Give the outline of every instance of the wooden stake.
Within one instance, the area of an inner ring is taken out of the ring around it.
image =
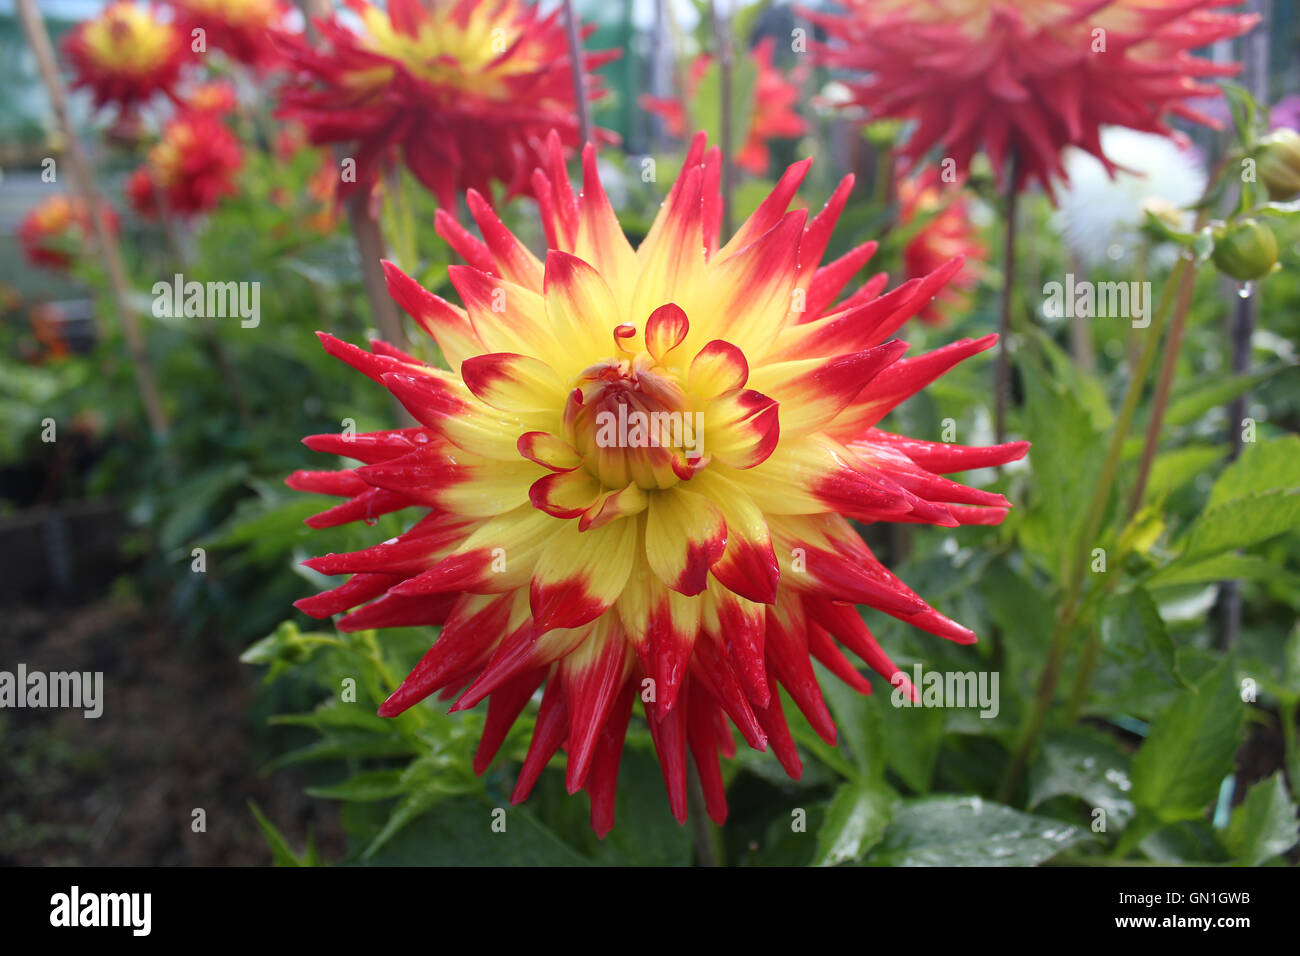
[[[65,94],[47,29],[34,0],[18,0],[16,8],[49,94],[56,122],[66,141],[66,153],[74,186],[86,205],[92,220],[96,241],[104,257],[142,405],[155,439],[165,439],[169,427],[157,381],[150,365],[139,317],[131,301],[128,281],[120,250],[108,227],[90,165],[70,122]]]

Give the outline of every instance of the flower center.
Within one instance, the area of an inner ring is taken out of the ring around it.
[[[96,62],[105,69],[132,74],[143,74],[154,68],[171,54],[174,37],[169,26],[156,20],[147,11],[127,5],[110,8],[101,18],[88,24],[84,35],[87,48]]]
[[[688,397],[674,374],[644,352],[628,358],[608,358],[582,371],[566,405],[564,417],[567,441],[583,456],[585,468],[608,489],[622,489],[632,482],[644,489],[668,488],[703,465],[703,415],[691,409]]]

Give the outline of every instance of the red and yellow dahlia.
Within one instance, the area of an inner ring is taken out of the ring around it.
[[[885,294],[883,275],[837,303],[835,299],[876,248],[869,241],[827,265],[818,266],[853,182],[846,177],[820,214],[786,210],[812,161],[797,162],[736,234],[720,245],[720,156],[698,135],[650,233],[636,250],[627,242],[598,178],[593,148],[584,151],[582,193],[572,192],[557,135],[534,181],[549,251],[539,260],[508,230],[476,191],[466,195],[482,241],[440,209],[436,229],[466,261],[449,269],[464,308],[433,295],[387,263],[392,297],[436,340],[450,368],[433,368],[381,341],[367,351],[320,333],[325,349],[389,389],[420,423],[414,427],[355,436],[324,434],[304,439],[311,449],[360,460],[354,469],[294,473],[288,485],[347,499],[307,522],[322,528],[414,507],[427,513],[403,535],[362,551],[312,559],[308,566],[349,580],[296,606],[319,618],[354,609],[338,622],[342,630],[440,624],[439,639],[379,710],[391,717],[438,691],[460,710],[490,700],[475,769],[482,773],[531,696],[544,685],[536,726],[512,799],[523,801],[556,750],[567,749],[567,789],[589,791],[593,827],[602,835],[612,826],[616,779],[628,718],[640,700],[662,765],[672,812],[685,819],[687,750],[696,761],[711,817],[722,822],[727,810],[717,754],[733,755],[732,724],[755,749],[771,748],[792,777],[802,772],[777,689],[783,690],[827,742],[837,735],[810,663],[814,658],[861,693],[871,687],[841,650],[847,648],[888,679],[897,671],[853,605],[864,604],[960,644],[975,636],[928,605],[875,558],[850,521],[998,524],[1009,507],[1003,496],[957,484],[940,474],[1005,463],[1025,454],[1025,442],[978,449],[911,439],[876,427],[889,410],[997,337],[965,340],[913,358],[892,335],[962,267],[959,259]]]
[[[56,194],[40,202],[23,217],[16,232],[19,243],[28,261],[35,265],[58,269],[66,269],[71,267],[87,237],[93,234],[94,227],[88,205],[83,201],[64,194]],[[113,235],[117,234],[119,226],[116,214],[106,202],[101,207],[107,228]]]
[[[472,188],[488,194],[492,181],[504,183],[509,196],[525,191],[530,173],[540,162],[539,148],[549,129],[556,129],[566,144],[576,145],[578,136],[573,87],[561,9],[541,17],[535,4],[514,0],[389,0],[387,11],[359,0],[349,0],[349,7],[362,19],[357,33],[335,18],[317,21],[324,48],[317,49],[303,36],[286,36],[283,44],[295,75],[282,94],[281,114],[302,121],[313,143],[355,145],[356,179],[340,185],[344,193],[374,184],[381,167],[401,156],[416,177],[447,207],[454,207],[457,192]],[[589,71],[617,56],[617,52],[585,53],[584,64]],[[596,88],[595,78],[588,77],[588,89]]]
[[[243,162],[242,150],[238,141],[215,113],[191,110],[179,114],[168,122],[158,143],[150,148],[145,163],[130,176],[126,185],[128,198],[137,212],[146,217],[157,216],[160,204],[169,212],[180,215],[194,215],[211,210],[223,197],[237,193],[235,177]]]
[[[175,24],[159,16],[156,7],[148,7],[124,0],[109,5],[96,17],[78,24],[65,40],[64,48],[73,68],[73,87],[92,90],[96,109],[115,104],[121,114],[129,114],[139,105],[161,92],[175,99],[175,90],[184,65],[191,56],[189,42]]]
[[[771,63],[775,41],[768,36],[749,52],[756,69],[747,138],[734,158],[737,166],[759,176],[767,174],[769,165],[768,140],[803,136],[806,127],[803,119],[794,108],[800,94],[797,75],[789,77]],[[678,99],[642,96],[639,101],[643,107],[662,117],[669,135],[680,138],[685,134],[686,121],[684,103]],[[701,54],[693,62],[686,80],[686,99],[692,99],[714,60],[709,54]]]
[[[177,21],[188,37],[196,29],[203,29],[207,48],[219,50],[232,59],[259,70],[273,67],[281,59],[272,39],[272,32],[280,28],[290,8],[279,0],[169,0],[177,14]]]
[[[1219,92],[1201,79],[1234,74],[1240,67],[1191,55],[1191,51],[1247,32],[1258,20],[1258,16],[1212,12],[1238,0],[839,0],[848,12],[842,15],[803,11],[811,20],[824,26],[837,44],[816,48],[823,64],[866,74],[851,86],[854,101],[875,116],[916,122],[902,154],[915,162],[934,149],[965,171],[974,152],[984,149],[1000,179],[1009,156],[1018,158],[1016,189],[1035,178],[1051,193],[1050,177],[1066,178],[1060,155],[1067,144],[1085,149],[1113,169],[1100,147],[1099,130],[1106,124],[1171,136],[1170,116],[1216,125],[1187,101]]]
[[[977,284],[979,274],[975,261],[983,260],[988,250],[978,241],[978,230],[970,217],[971,196],[958,184],[943,185],[935,168],[931,168],[921,174],[898,180],[897,187],[900,225],[904,227],[924,219],[903,248],[903,263],[907,278],[921,278],[931,273],[956,256],[964,257],[966,262],[945,287],[917,314],[929,324],[943,324],[952,310],[963,308],[969,299],[968,292]]]

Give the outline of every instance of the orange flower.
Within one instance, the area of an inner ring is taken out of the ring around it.
[[[342,183],[345,193],[374,184],[382,166],[402,156],[413,173],[447,208],[454,206],[456,193],[472,187],[488,194],[492,181],[504,183],[510,196],[523,192],[540,160],[538,149],[550,129],[557,130],[567,145],[578,144],[573,87],[561,9],[541,17],[536,5],[515,0],[390,0],[386,11],[360,0],[348,2],[362,22],[356,33],[335,17],[317,22],[325,47],[317,50],[303,37],[285,37],[284,46],[296,76],[283,93],[281,115],[301,120],[314,144],[342,143],[354,148],[355,180]],[[612,59],[617,53],[588,53],[583,57],[588,71]],[[611,142],[614,135],[597,130],[596,137]]]
[[[902,251],[907,279],[919,278],[931,273],[955,257],[965,258],[965,264],[944,289],[920,311],[919,318],[931,324],[943,324],[952,310],[965,307],[969,300],[967,293],[978,282],[979,272],[976,262],[986,258],[987,250],[977,239],[978,231],[969,216],[971,198],[959,184],[942,185],[936,170],[932,168],[917,176],[899,180],[897,186],[900,225],[907,226],[920,218],[925,219]]]
[[[208,48],[220,50],[231,58],[259,70],[267,69],[277,64],[281,58],[272,39],[272,32],[280,28],[290,8],[278,0],[169,0],[177,12],[177,21],[188,37],[196,29],[203,30]]]
[[[662,766],[672,812],[685,819],[687,750],[698,768],[709,815],[721,823],[727,806],[718,757],[735,753],[731,725],[756,749],[770,748],[794,778],[802,769],[778,687],[832,745],[837,733],[812,666],[814,658],[860,693],[871,689],[843,649],[910,689],[854,606],[859,603],[965,645],[976,636],[929,605],[879,562],[849,521],[997,525],[1010,507],[1005,498],[940,476],[1023,457],[1026,442],[981,449],[914,440],[877,427],[888,411],[997,338],[967,339],[910,359],[893,335],[962,265],[957,259],[886,294],[882,277],[835,301],[876,247],[870,241],[820,266],[853,180],[846,178],[819,214],[787,209],[811,163],[796,163],[733,237],[721,237],[720,157],[698,135],[651,230],[636,249],[626,239],[597,176],[594,148],[584,150],[582,192],[573,193],[556,134],[535,183],[548,252],[536,258],[473,190],[466,198],[482,240],[440,208],[435,227],[467,263],[448,270],[464,307],[446,302],[388,263],[389,293],[437,342],[449,368],[432,367],[381,341],[367,351],[321,333],[325,349],[391,391],[420,425],[361,435],[318,434],[304,440],[312,449],[361,461],[355,469],[293,473],[289,486],[345,499],[307,522],[318,529],[412,508],[425,513],[404,535],[358,552],[313,558],[308,567],[350,579],[295,606],[318,618],[357,608],[337,623],[344,630],[441,624],[439,639],[379,710],[392,717],[437,692],[457,697],[456,711],[490,700],[475,770],[483,772],[535,691],[545,685],[531,743],[512,800],[523,801],[556,751],[567,749],[566,788],[587,789],[598,834],[612,827],[618,767],[629,717],[640,700]]]
[[[115,104],[121,114],[127,114],[159,92],[174,98],[183,65],[191,58],[190,46],[175,24],[159,17],[155,8],[138,5],[128,0],[120,0],[107,6],[98,17],[78,24],[65,40],[64,47],[74,71],[73,87],[91,89],[96,109]]]
[[[1217,88],[1198,80],[1234,74],[1240,67],[1190,55],[1190,51],[1245,33],[1258,21],[1258,16],[1210,12],[1235,0],[840,0],[848,11],[844,16],[804,11],[811,20],[824,26],[837,44],[815,48],[823,65],[861,72],[864,77],[851,86],[854,102],[867,108],[874,117],[910,120],[916,124],[902,152],[915,163],[932,150],[954,159],[963,174],[977,149],[986,151],[1000,179],[1010,155],[1018,158],[1017,190],[1034,178],[1051,194],[1050,177],[1066,178],[1060,155],[1067,144],[1085,149],[1112,168],[1101,149],[1100,127],[1114,125],[1171,136],[1170,116],[1216,125],[1188,104],[1190,99],[1217,94]]]
[[[242,151],[237,140],[215,114],[188,110],[178,115],[168,123],[159,142],[149,150],[144,166],[134,172],[127,182],[127,193],[134,208],[145,217],[159,215],[159,198],[167,211],[181,215],[192,215],[211,210],[220,199],[237,191],[234,177],[242,164]]]
[[[42,201],[24,216],[17,231],[17,237],[27,259],[35,265],[65,270],[72,266],[84,242],[93,232],[93,225],[88,207],[83,201],[64,194],[57,194]],[[101,207],[109,230],[115,236],[118,232],[119,225],[117,215],[106,202]]]
[[[736,166],[759,176],[767,174],[770,162],[767,143],[771,139],[803,136],[805,129],[804,119],[792,108],[799,97],[799,85],[803,71],[797,70],[789,78],[772,64],[774,40],[767,36],[749,54],[757,69],[750,113],[747,139],[735,155]],[[681,138],[685,131],[685,110],[681,100],[647,96],[640,97],[640,105],[663,118],[669,135]],[[713,62],[713,57],[702,53],[692,64],[687,81],[686,99],[692,99]]]

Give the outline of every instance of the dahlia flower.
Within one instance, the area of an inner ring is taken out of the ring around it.
[[[1194,216],[1189,210],[1203,194],[1208,177],[1199,155],[1191,146],[1180,146],[1167,138],[1118,127],[1108,127],[1101,131],[1101,142],[1108,156],[1116,162],[1120,170],[1111,175],[1097,159],[1082,150],[1067,149],[1063,161],[1069,180],[1061,186],[1054,222],[1080,264],[1092,269],[1128,254],[1140,238],[1148,210],[1169,219],[1173,228],[1190,229]],[[1172,246],[1168,251],[1169,265],[1180,251]]]
[[[988,250],[978,241],[978,230],[970,216],[971,197],[958,184],[943,186],[934,168],[916,176],[899,180],[897,187],[900,224],[906,227],[921,218],[925,218],[903,249],[903,261],[908,279],[928,275],[956,256],[977,260],[982,259]],[[968,300],[967,292],[978,282],[978,271],[972,262],[968,261],[944,289],[919,311],[919,317],[928,323],[939,324],[945,321],[950,310],[964,307]]]
[[[735,156],[735,165],[756,175],[766,175],[769,165],[768,140],[802,136],[806,128],[803,119],[793,108],[800,95],[798,76],[788,77],[772,64],[774,40],[767,36],[749,54],[757,68],[746,140]],[[647,96],[640,97],[641,106],[664,119],[668,135],[681,138],[685,133],[685,107],[680,99]],[[693,62],[686,80],[686,100],[693,99],[700,84],[713,62],[713,57],[702,53]]]
[[[230,83],[222,81],[212,81],[199,84],[187,92],[184,99],[184,110],[224,115],[234,112],[238,104],[237,96],[234,88]]]
[[[472,187],[487,194],[493,181],[504,183],[510,196],[525,191],[530,173],[540,162],[539,148],[549,129],[557,129],[567,145],[576,145],[578,135],[573,88],[561,9],[541,17],[536,5],[518,0],[434,0],[426,6],[416,0],[390,0],[386,11],[360,0],[350,0],[349,7],[362,19],[359,33],[333,18],[317,21],[324,48],[316,48],[303,36],[280,35],[295,77],[282,92],[281,115],[302,121],[315,145],[340,143],[355,147],[356,179],[340,185],[344,194],[374,184],[381,167],[401,155],[412,172],[446,207],[454,207],[456,193]],[[616,56],[617,52],[585,53],[584,66],[591,71]],[[595,89],[595,77],[588,77],[588,89]]]
[[[483,772],[529,699],[544,686],[535,728],[512,800],[525,800],[551,756],[567,749],[566,788],[589,792],[592,826],[602,837],[612,825],[617,771],[629,716],[640,700],[662,765],[672,813],[685,819],[687,750],[695,758],[711,818],[724,821],[727,807],[717,754],[733,755],[732,724],[751,747],[771,750],[794,778],[802,766],[784,715],[780,687],[827,742],[837,735],[810,660],[865,694],[871,687],[842,651],[847,648],[888,679],[898,672],[853,605],[862,603],[958,644],[975,641],[972,632],[934,610],[876,559],[850,521],[998,524],[1009,507],[1003,496],[957,484],[941,474],[1004,463],[1023,456],[1026,442],[977,449],[912,439],[876,427],[889,410],[997,337],[963,340],[915,358],[891,335],[961,269],[959,258],[886,294],[881,275],[838,303],[835,299],[876,248],[870,241],[819,267],[853,180],[846,177],[818,215],[787,209],[811,161],[797,162],[732,238],[720,245],[720,157],[698,134],[650,232],[636,250],[626,240],[599,180],[592,146],[583,152],[583,189],[574,196],[557,135],[549,139],[545,168],[532,177],[549,249],[540,260],[513,235],[476,191],[466,195],[482,241],[440,209],[436,228],[466,262],[448,270],[464,308],[442,300],[387,263],[390,294],[438,343],[450,369],[433,368],[379,340],[367,351],[320,332],[323,348],[391,391],[420,424],[362,435],[321,434],[304,439],[309,448],[362,461],[355,469],[295,472],[288,485],[346,499],[307,521],[319,529],[415,507],[426,512],[406,533],[362,551],[311,559],[307,566],[348,581],[295,605],[316,618],[354,609],[337,624],[343,630],[441,624],[438,640],[378,711],[393,716],[438,691],[460,710],[490,701],[474,769]]]
[[[83,201],[64,194],[58,194],[45,199],[30,210],[21,220],[17,232],[19,243],[28,261],[35,265],[58,269],[66,269],[71,267],[81,246],[92,233],[94,228],[87,204]],[[119,226],[116,214],[107,203],[101,203],[106,225],[112,234],[117,235]]]
[[[290,8],[278,0],[169,0],[177,15],[177,21],[188,38],[194,29],[203,29],[208,49],[217,49],[232,59],[258,70],[264,70],[275,65],[281,59],[271,37],[272,31],[280,29]]]
[[[242,165],[242,150],[236,137],[225,127],[218,114],[199,111],[186,111],[173,118],[164,128],[161,139],[148,152],[145,164],[130,176],[126,185],[127,196],[137,212],[146,217],[158,216],[160,203],[169,212],[180,215],[194,215],[211,210],[223,197],[237,193],[234,177]]]
[[[963,173],[976,150],[984,149],[1000,179],[1010,155],[1018,157],[1017,190],[1034,178],[1051,194],[1051,177],[1066,178],[1060,154],[1070,144],[1095,155],[1110,172],[1114,169],[1100,142],[1100,127],[1111,124],[1170,137],[1170,117],[1218,125],[1186,101],[1219,92],[1201,79],[1235,74],[1240,66],[1192,56],[1189,51],[1248,32],[1259,16],[1212,12],[1233,0],[839,0],[848,11],[844,16],[805,11],[809,18],[824,26],[838,44],[817,47],[822,63],[866,74],[852,86],[855,101],[877,117],[910,120],[916,124],[901,154],[915,163],[932,150],[954,159]]]
[[[183,67],[191,56],[189,40],[174,23],[160,18],[155,7],[148,7],[124,0],[109,5],[96,17],[78,24],[64,41],[64,48],[73,68],[72,88],[86,88],[92,92],[96,109],[115,104],[121,115],[129,115],[139,105],[161,92],[175,99],[175,90]]]

